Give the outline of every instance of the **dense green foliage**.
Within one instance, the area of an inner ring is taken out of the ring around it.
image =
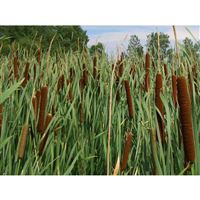
[[[1,43],[3,43],[3,47],[2,52],[4,53],[8,53],[9,51],[10,45],[14,42],[18,44],[23,48],[30,50],[30,48],[36,49],[40,46],[42,47],[43,51],[47,50],[49,47],[51,40],[54,38],[51,49],[54,52],[58,50],[58,49],[62,49],[62,51],[70,51],[68,50],[77,51],[82,50],[83,47],[87,45],[88,39],[88,37],[85,31],[79,26],[0,26],[0,37],[1,37],[5,38],[1,40]]]

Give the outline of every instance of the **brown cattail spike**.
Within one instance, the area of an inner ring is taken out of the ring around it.
[[[194,137],[192,121],[192,112],[190,99],[187,87],[186,78],[183,76],[177,78],[178,99],[178,101],[180,109],[180,114],[181,128],[183,139],[184,148],[185,158],[185,163],[192,162],[196,161],[195,160],[195,150]]]
[[[48,138],[48,133],[47,131],[40,143],[39,148],[39,155],[41,156],[43,153],[44,148],[47,140]],[[51,114],[47,114],[45,124],[45,131],[46,131],[53,117]]]
[[[64,87],[65,78],[64,80],[64,74],[62,74],[59,79],[58,82],[57,86],[57,90],[59,93],[61,89],[62,91]]]
[[[24,157],[24,155],[26,143],[28,132],[28,128],[29,128],[28,124],[25,124],[22,129],[20,141],[19,147],[18,154],[19,159],[23,159]]]
[[[41,95],[40,106],[40,110],[38,124],[38,131],[42,133],[43,133],[45,126],[44,128],[45,124],[45,115],[47,100],[48,92],[48,88],[47,86],[43,86],[41,89]]]
[[[130,131],[127,135],[127,137],[125,142],[123,156],[121,164],[121,171],[124,171],[126,168],[129,154],[131,150],[132,146],[132,134]]]
[[[148,92],[150,87],[150,55],[147,51],[145,59],[145,91]]]
[[[124,81],[125,85],[126,93],[128,108],[129,112],[129,117],[132,118],[133,118],[134,113],[133,109],[133,105],[132,100],[130,86],[128,80],[126,80]]]
[[[29,63],[26,63],[24,74],[24,81],[22,83],[22,87],[25,87],[29,79]]]
[[[18,72],[19,68],[19,64],[18,59],[17,57],[14,57],[14,76],[17,81],[19,78]]]
[[[40,66],[41,64],[41,52],[40,47],[37,52],[37,61]]]
[[[164,63],[164,68],[165,76],[167,77],[168,76],[168,72],[167,65],[168,64]]]
[[[160,134],[161,142],[164,143],[165,136],[164,135],[164,124],[163,120],[164,114],[163,103],[160,97],[160,95],[162,91],[162,76],[161,74],[157,74],[156,79],[155,96],[155,102],[156,106],[159,111],[158,113],[157,111],[157,117],[158,123]]]
[[[95,80],[97,73],[97,58],[96,55],[93,59],[93,65],[94,67],[93,76]]]
[[[177,107],[177,79],[176,75],[172,75],[172,84],[173,98],[174,106]]]
[[[86,85],[88,80],[88,76],[86,66],[84,62],[83,67],[83,75],[84,85]]]

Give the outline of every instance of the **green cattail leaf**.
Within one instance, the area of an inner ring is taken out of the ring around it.
[[[22,79],[21,81],[20,81],[17,83],[16,83],[4,92],[2,94],[0,97],[0,104],[2,104],[14,91],[18,89],[18,88],[21,84],[23,81]]]

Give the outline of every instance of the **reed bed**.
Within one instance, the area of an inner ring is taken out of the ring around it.
[[[19,46],[15,50],[19,55],[0,56],[5,70],[0,70],[2,87],[0,93],[0,153],[1,157],[0,174],[17,175],[25,174],[34,175],[104,175],[108,172],[112,174],[131,175],[178,175],[182,173],[189,162],[190,167],[185,173],[189,175],[200,175],[200,152],[199,137],[200,129],[199,122],[200,114],[199,71],[200,59],[195,60],[185,56],[180,48],[179,55],[180,66],[171,70],[172,64],[167,61],[159,64],[150,51],[143,55],[130,58],[122,54],[116,59],[111,59],[104,55],[90,55],[89,51],[79,52],[65,52],[58,50],[59,57],[40,48],[34,52],[27,52]],[[108,147],[108,125],[109,127],[110,141]],[[160,133],[161,142],[157,139]],[[194,65],[196,73],[192,73]],[[110,80],[114,72],[113,82]],[[190,88],[194,88],[190,96]],[[167,66],[168,71],[164,70]]]

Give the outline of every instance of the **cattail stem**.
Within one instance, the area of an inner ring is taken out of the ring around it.
[[[83,75],[84,85],[86,86],[88,80],[88,76],[86,66],[84,62],[83,67]]]
[[[45,115],[47,100],[48,92],[48,88],[47,86],[43,86],[41,89],[41,95],[40,106],[40,110],[38,124],[38,132],[43,133],[45,124]]]
[[[121,166],[121,171],[124,171],[126,168],[129,155],[130,152],[132,147],[132,134],[130,131],[128,134],[125,142],[123,156]]]
[[[177,78],[178,99],[178,101],[180,108],[180,114],[181,128],[183,139],[184,148],[185,158],[185,164],[194,162],[195,160],[195,150],[194,137],[192,121],[192,112],[191,103],[187,87],[186,78],[183,76]]]
[[[64,80],[64,74],[62,74],[59,79],[58,82],[57,86],[57,90],[59,93],[61,89],[62,91],[64,87],[65,78]]]
[[[133,105],[132,100],[130,86],[128,80],[126,80],[124,81],[125,85],[126,93],[128,108],[129,112],[129,117],[132,118],[133,118],[134,113],[133,109]]]
[[[26,143],[28,132],[29,127],[28,124],[24,124],[23,128],[22,129],[20,141],[18,153],[19,160],[20,159],[22,160],[24,157],[24,155]]]

